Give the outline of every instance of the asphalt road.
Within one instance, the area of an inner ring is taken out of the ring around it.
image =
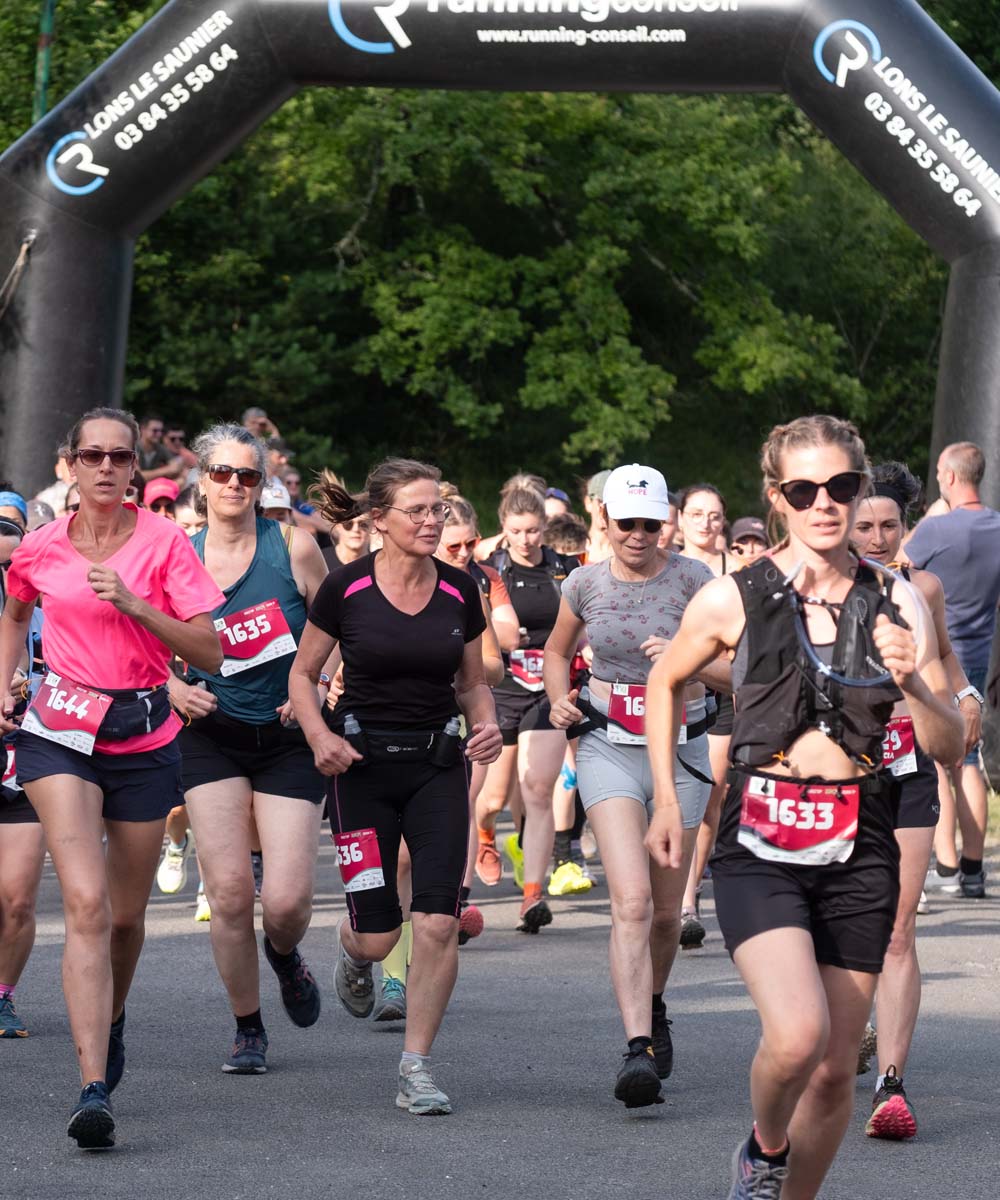
[[[479,900],[487,918],[487,932],[461,951],[460,979],[434,1056],[435,1074],[456,1105],[450,1118],[415,1118],[393,1107],[400,1032],[348,1017],[332,994],[333,933],[344,909],[332,852],[323,842],[315,920],[302,948],[324,989],[324,1014],[312,1030],[295,1029],[282,1012],[275,981],[264,964],[264,1013],[270,1037],[269,1073],[262,1077],[225,1076],[219,1069],[231,1042],[232,1024],[212,960],[207,926],[193,923],[194,879],[178,897],[153,896],[146,945],[128,1007],[127,1074],[114,1099],[120,1142],[110,1154],[84,1154],[65,1135],[65,1123],[79,1087],[59,981],[62,924],[57,881],[46,867],[36,949],[18,991],[18,1006],[32,1033],[28,1040],[0,1041],[0,1197],[36,1200],[101,1197],[110,1200],[257,1200],[261,1198],[366,1197],[381,1200],[463,1200],[500,1195],[537,1200],[718,1200],[727,1194],[730,1152],[749,1127],[748,1068],[757,1035],[756,1019],[722,944],[708,903],[710,938],[703,950],[680,956],[669,995],[677,1062],[664,1105],[628,1113],[611,1096],[623,1038],[606,968],[608,903],[602,886],[580,901],[554,901],[556,922],[535,938],[516,933],[517,896],[508,881]],[[947,1197],[994,1200],[1000,1195],[1000,899],[973,901],[933,898],[931,915],[920,918],[920,950],[925,980],[924,1003],[906,1084],[921,1123],[917,1140],[904,1144],[875,1142],[862,1135],[874,1075],[859,1078],[854,1121],[822,1194],[829,1200]],[[1000,862],[994,857],[991,876],[1000,897]]]

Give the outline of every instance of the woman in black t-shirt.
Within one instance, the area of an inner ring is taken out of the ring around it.
[[[328,807],[350,914],[340,928],[340,952],[334,981],[339,999],[353,1016],[367,1017],[375,1004],[371,962],[384,959],[399,938],[402,919],[395,878],[400,841],[404,837],[412,859],[413,959],[408,978],[407,1023],[396,1104],[417,1115],[450,1113],[450,1101],[432,1080],[427,1059],[457,976],[459,895],[467,851],[469,762],[492,762],[502,747],[492,697],[484,679],[481,644],[485,621],[476,585],[469,576],[434,558],[448,506],[440,499],[438,469],[408,460],[388,459],[371,472],[365,494],[356,499],[334,484],[323,484],[322,515],[335,524],[367,513],[383,539],[383,549],[331,572],[311,607],[289,682],[289,694],[320,771],[329,778]],[[314,689],[335,643],[342,653],[344,688],[328,729]],[[471,734],[462,754],[458,712],[462,711]]]
[[[504,746],[501,756],[489,772],[476,806],[480,843],[490,846],[495,840],[495,820],[504,806],[513,781],[518,784],[525,817],[523,832],[509,836],[504,846],[517,868],[523,861],[523,893],[519,931],[536,934],[553,919],[542,889],[554,843],[553,790],[566,754],[566,733],[553,727],[549,720],[550,708],[542,680],[543,649],[559,612],[561,582],[577,564],[576,558],[564,558],[542,544],[545,517],[543,496],[531,488],[520,488],[504,493],[498,513],[506,543],[484,562],[499,572],[520,622],[521,647],[504,655],[507,673],[494,692]]]

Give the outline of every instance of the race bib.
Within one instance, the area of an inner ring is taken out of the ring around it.
[[[97,732],[113,702],[111,697],[94,691],[49,672],[46,676],[23,719],[21,729],[89,756],[93,754]]]
[[[374,889],[384,886],[385,882],[376,831],[372,828],[332,835],[337,854],[337,859],[345,892],[349,893]]]
[[[749,775],[744,785],[738,841],[758,858],[781,863],[805,866],[814,866],[847,861],[852,854],[858,825],[860,790],[858,785],[810,785]]]
[[[609,741],[617,744],[638,745],[647,745],[645,726],[646,685],[614,683],[609,703],[607,733]],[[685,705],[677,745],[686,745],[687,737]]]
[[[885,737],[882,744],[883,763],[897,779],[915,774],[918,770],[913,722],[910,716],[893,717],[888,724]]]
[[[544,650],[512,650],[509,655],[511,675],[519,685],[532,692],[537,692],[542,690],[544,686],[542,677]]]
[[[278,658],[296,652],[297,647],[284,615],[276,599],[273,599],[215,620],[214,624],[223,649],[224,661],[220,673],[225,677],[241,673]]]

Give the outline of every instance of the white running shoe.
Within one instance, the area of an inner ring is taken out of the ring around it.
[[[163,894],[172,895],[181,891],[186,884],[187,874],[186,861],[190,847],[190,836],[186,836],[183,846],[178,849],[168,843],[157,871],[156,880],[158,888]]]
[[[930,911],[928,899],[926,891],[922,890],[918,902],[916,910],[918,915],[927,915]]]
[[[198,891],[196,899],[196,910],[194,918],[195,922],[209,922],[211,919],[211,909],[205,893],[202,889]]]
[[[453,1111],[449,1098],[435,1084],[428,1063],[405,1063],[401,1062],[399,1069],[399,1087],[396,1103],[397,1107],[408,1110],[412,1115],[447,1115]]]

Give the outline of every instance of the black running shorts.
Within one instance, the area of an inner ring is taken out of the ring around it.
[[[551,709],[547,695],[543,692],[531,692],[523,688],[517,693],[496,688],[493,693],[498,721],[504,746],[516,745],[520,734],[533,731],[552,731],[556,728],[549,721]]]
[[[333,835],[375,828],[384,881],[383,886],[345,893],[352,929],[364,933],[390,932],[401,925],[402,915],[397,888],[397,865],[401,838],[405,838],[412,862],[412,911],[459,916],[460,891],[467,861],[469,819],[468,770],[464,758],[452,767],[440,768],[426,762],[399,764],[356,764],[328,781],[327,804]]]
[[[887,773],[871,779],[862,795],[855,848],[849,861],[821,866],[796,866],[762,860],[737,842],[745,775],[731,770],[715,851],[711,864],[717,915],[730,956],[741,944],[760,933],[787,927],[801,928],[812,934],[817,963],[869,973],[880,973],[893,928],[899,896],[899,849],[893,832],[898,801],[898,783]]]
[[[918,745],[915,749],[917,761],[917,772],[899,780],[900,800],[896,828],[932,828],[936,826],[940,815],[940,805],[937,770],[932,759]]]

